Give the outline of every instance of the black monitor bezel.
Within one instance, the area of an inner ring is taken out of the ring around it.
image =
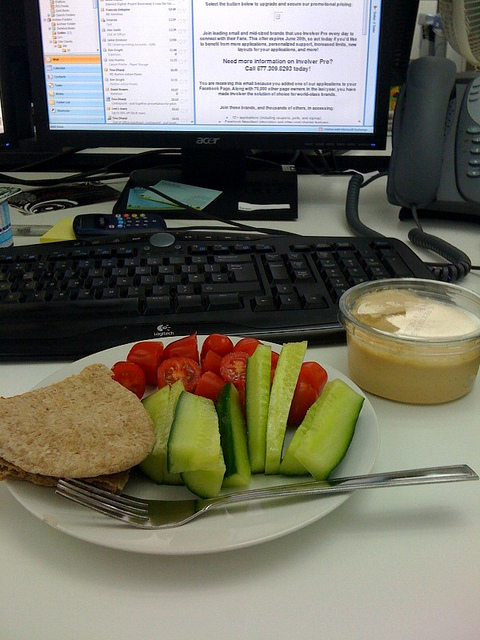
[[[13,113],[9,106],[6,93],[4,89],[5,84],[1,76],[1,69],[0,72],[0,105],[3,122],[3,131],[0,130],[0,148],[8,148],[17,142],[16,130],[13,126],[13,121],[12,117]]]
[[[0,148],[7,148],[16,145],[18,138],[14,99],[14,89],[9,67],[10,58],[9,51],[9,44],[7,38],[7,24],[3,22],[3,6],[0,15],[0,21],[2,21],[0,28],[0,104],[2,111],[4,129],[0,134]]]
[[[291,149],[382,150],[386,148],[388,128],[388,112],[393,62],[398,55],[391,43],[395,41],[397,0],[383,0],[381,11],[380,45],[377,84],[374,131],[370,133],[309,133],[215,132],[216,149],[257,149],[268,150]],[[92,130],[53,130],[49,128],[47,102],[44,78],[43,58],[40,27],[39,4],[37,0],[24,0],[30,65],[36,139],[46,149],[111,147],[116,148],[196,148],[199,139],[213,135],[208,130],[191,132],[183,131],[114,131]],[[400,5],[418,5],[418,0],[403,0]],[[416,11],[412,15],[415,20]]]
[[[19,147],[24,141],[33,139],[33,125],[31,115],[31,82],[28,61],[26,38],[26,32],[23,0],[11,0],[0,4],[0,97],[2,104],[4,120],[4,133],[0,135],[0,148],[4,150]]]

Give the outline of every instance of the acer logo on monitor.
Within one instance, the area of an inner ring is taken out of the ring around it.
[[[199,145],[215,145],[221,139],[218,137],[198,137],[196,140],[196,144]]]

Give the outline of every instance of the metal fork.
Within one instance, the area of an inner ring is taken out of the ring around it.
[[[123,494],[118,495],[108,492],[76,479],[58,480],[56,493],[72,501],[137,528],[150,529],[159,529],[180,526],[213,509],[226,506],[235,503],[270,498],[325,495],[349,492],[359,489],[374,488],[472,480],[478,480],[478,475],[467,465],[448,466],[424,468],[329,479],[325,481],[313,481],[234,492],[209,499],[196,498],[184,500],[147,500]]]

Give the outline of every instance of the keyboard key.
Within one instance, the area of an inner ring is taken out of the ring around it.
[[[302,298],[302,304],[305,309],[323,309],[328,307],[327,303],[322,295],[316,294],[305,294]]]
[[[268,262],[268,269],[270,277],[270,281],[273,283],[284,282],[290,282],[290,278],[287,270],[285,266],[282,262]]]
[[[188,311],[189,313],[202,311],[203,307],[202,296],[193,294],[182,294],[177,296],[177,305],[176,309],[180,312],[184,311]]]
[[[214,283],[209,283],[201,285],[201,292],[205,294],[237,292],[240,293],[253,293],[258,292],[259,286],[257,281],[252,282],[246,282],[240,283],[236,282]]]
[[[275,311],[277,308],[274,298],[271,296],[255,296],[252,307],[253,307],[254,311]]]
[[[232,309],[237,309],[241,307],[241,301],[237,293],[217,293],[208,295],[208,303],[207,308],[211,311],[216,311]]]
[[[393,255],[387,255],[389,256],[384,256],[383,261],[389,272],[396,275],[396,277],[406,277],[411,273],[407,266],[404,262],[399,256]]]
[[[257,282],[257,276],[255,268],[252,264],[240,263],[230,263],[226,265],[228,270],[232,275],[235,282]]]
[[[278,297],[279,308],[283,310],[287,310],[288,309],[293,310],[297,310],[302,308],[300,301],[296,295],[291,295],[283,294]]]
[[[147,315],[152,315],[164,312],[172,312],[170,297],[165,295],[159,295],[150,297],[146,300],[144,313]]]

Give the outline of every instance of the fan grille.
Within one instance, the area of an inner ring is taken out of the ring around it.
[[[476,0],[465,0],[465,18],[468,37],[471,51],[476,61],[476,65],[480,65],[480,3]]]
[[[467,59],[467,61],[477,67],[480,66],[480,4],[479,0],[439,0],[439,10],[444,30],[446,37],[452,48]]]

